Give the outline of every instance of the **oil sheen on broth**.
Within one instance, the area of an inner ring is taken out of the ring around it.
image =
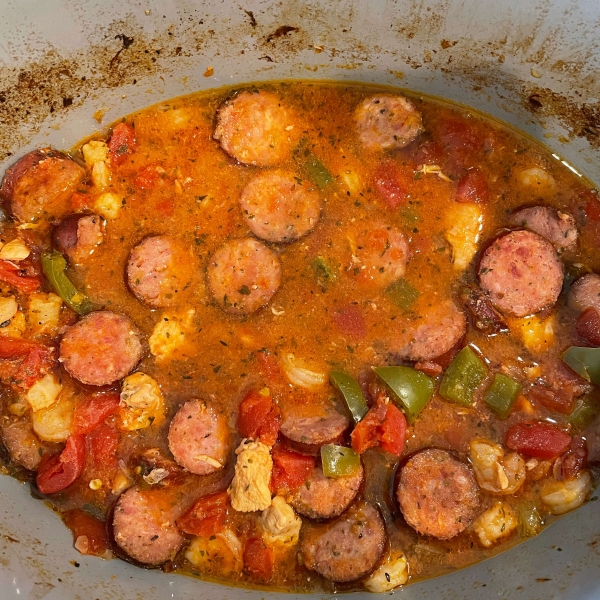
[[[392,89],[330,83],[285,82],[212,91],[171,100],[129,116],[68,154],[44,148],[25,156],[6,172],[0,192],[6,213],[0,248],[0,370],[5,471],[30,481],[62,514],[80,552],[196,575],[224,583],[287,590],[369,590],[377,593],[476,562],[538,533],[552,519],[581,505],[590,494],[600,454],[598,402],[600,327],[600,201],[591,187],[530,139],[468,109]]]

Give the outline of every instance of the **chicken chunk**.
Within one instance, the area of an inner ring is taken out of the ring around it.
[[[263,511],[261,521],[264,532],[263,536],[267,545],[279,544],[292,545],[297,543],[302,521],[294,512],[293,508],[280,496],[276,496],[273,500],[270,507]]]
[[[270,482],[273,465],[269,447],[260,442],[253,442],[245,439],[236,450],[237,458],[234,477],[228,489],[232,507],[239,512],[263,511],[271,506]]]

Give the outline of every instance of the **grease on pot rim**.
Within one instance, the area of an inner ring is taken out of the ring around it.
[[[1,232],[0,290],[3,319],[0,329],[1,434],[11,467],[19,465],[74,531],[79,552],[107,557],[107,548],[138,564],[202,576],[231,585],[329,593],[359,589],[380,593],[475,562],[538,532],[544,525],[588,500],[598,462],[600,309],[596,241],[600,233],[600,201],[593,190],[540,147],[534,145],[500,124],[436,100],[376,87],[298,81],[205,92],[164,102],[124,118],[102,139],[84,141],[68,154],[44,147],[21,158],[4,173],[0,196],[9,217]],[[396,520],[379,510],[389,501],[396,503]],[[269,37],[298,31],[290,26]]]

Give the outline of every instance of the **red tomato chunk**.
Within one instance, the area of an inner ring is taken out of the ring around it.
[[[359,454],[372,447],[379,446],[386,452],[399,456],[404,448],[406,437],[406,420],[403,413],[393,404],[386,404],[378,399],[378,405],[368,411],[364,418],[357,424],[351,435],[352,447]]]
[[[273,551],[265,544],[261,538],[250,538],[246,543],[244,548],[243,559],[244,567],[247,572],[254,577],[266,581],[270,580],[273,574]]]
[[[85,465],[85,438],[80,435],[71,435],[68,439],[64,449],[60,455],[55,455],[41,465],[38,471],[36,481],[39,491],[43,494],[51,494],[65,489],[77,480],[81,474]]]
[[[571,437],[557,427],[549,423],[538,421],[539,422],[518,423],[510,427],[507,433],[505,441],[507,447],[514,450],[535,458],[546,459],[556,458],[565,452],[569,447],[571,443]]]
[[[119,123],[114,129],[111,137],[108,143],[110,160],[112,165],[120,165],[124,163],[129,155],[132,154],[135,149],[136,144],[135,135],[135,130],[129,125],[125,123]]]
[[[177,521],[177,524],[185,533],[204,537],[208,537],[222,531],[224,522],[227,512],[228,500],[228,496],[226,492],[221,492],[200,498],[188,512]]]
[[[577,334],[593,346],[600,346],[600,313],[594,308],[589,307],[577,318],[576,328]]]
[[[67,527],[72,531],[75,547],[80,553],[85,555],[102,556],[106,554],[108,547],[108,542],[105,523],[93,517],[79,509],[74,509],[66,512],[62,517]]]
[[[86,434],[92,431],[108,417],[116,412],[119,408],[120,398],[116,392],[110,392],[105,394],[95,394],[84,399],[76,406],[73,417],[72,428],[72,432],[76,434]]]
[[[281,420],[279,408],[273,402],[270,393],[264,393],[251,390],[244,398],[240,406],[237,425],[239,431],[244,438],[260,439],[261,442],[267,445],[272,445],[276,442],[279,430]]]
[[[287,491],[292,491],[300,486],[308,477],[314,468],[315,464],[315,459],[310,456],[306,456],[302,454],[285,449],[280,446],[274,446],[272,450],[273,468],[271,482],[271,489],[275,492],[280,490]]]

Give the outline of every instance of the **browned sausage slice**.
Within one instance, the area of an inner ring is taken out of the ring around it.
[[[183,544],[185,538],[175,523],[175,517],[172,513],[172,507],[164,494],[152,490],[143,491],[135,487],[127,490],[120,497],[115,507],[113,517],[113,529],[115,541],[124,552],[138,562],[150,565],[159,565],[173,559]]]
[[[85,261],[104,240],[105,228],[105,223],[103,218],[94,214],[86,214],[82,213],[69,215],[54,227],[52,234],[52,240],[55,247],[61,252],[66,255],[71,263],[75,265],[85,263]]]
[[[291,173],[280,171],[263,173],[252,180],[243,190],[240,203],[243,215],[250,229],[257,237],[270,242],[291,242],[303,236],[313,229],[319,219],[322,205],[318,192],[306,180],[301,181]]]
[[[283,105],[277,96],[266,91],[254,92],[245,91],[225,102],[217,112],[217,124],[213,137],[220,142],[222,148],[241,163],[259,166],[273,166],[283,163],[290,157],[292,148],[297,142],[300,132],[300,128],[292,111]]]
[[[315,571],[330,581],[341,582],[354,581],[371,572],[379,562],[383,553],[385,544],[385,534],[384,523],[377,509],[370,505],[361,503],[352,507],[335,522],[322,525],[303,524],[302,537],[300,547],[304,564],[309,569]]]
[[[0,188],[0,195],[14,218],[22,222],[32,221],[42,216],[46,219],[60,218],[71,211],[70,197],[85,177],[85,170],[77,163],[64,154],[47,149],[32,152],[23,157],[7,170]]]
[[[600,312],[600,275],[594,273],[590,273],[583,276],[574,282],[570,289],[568,296],[568,305],[573,309],[582,312],[589,308],[593,308]]]
[[[449,539],[457,535],[467,528],[475,517],[479,507],[478,487],[473,474],[467,465],[457,459],[449,452],[437,449],[425,449],[413,455],[402,468],[397,491],[398,501],[406,522],[420,534],[432,536],[441,539]]]
[[[371,149],[386,149],[402,148],[413,142],[422,130],[422,116],[411,101],[401,95],[377,95],[366,99],[357,107],[354,117],[360,140],[365,147]]]
[[[217,413],[214,409],[201,400],[193,400],[185,403],[175,415],[170,425],[168,436],[169,448],[177,463],[186,468],[191,472],[200,475],[207,475],[221,469],[226,463],[230,449],[230,441],[229,430],[226,417],[222,414]]]
[[[273,251],[259,241],[249,238],[230,241],[213,254],[208,266],[208,280],[211,291],[215,299],[225,311],[235,314],[250,314],[268,303],[279,287],[281,280],[281,266],[278,258]]]
[[[429,310],[422,318],[412,333],[409,343],[397,353],[404,359],[415,361],[426,361],[440,356],[451,350],[461,339],[466,331],[467,322],[465,314],[457,308],[453,301],[447,300]]]
[[[170,306],[176,303],[179,294],[186,289],[186,266],[187,262],[174,243],[167,236],[152,236],[146,238],[133,248],[130,254],[127,265],[127,282],[134,295],[141,301],[153,307],[163,307]]]
[[[283,418],[280,429],[281,433],[289,439],[302,444],[320,446],[338,440],[350,424],[349,418],[339,412],[332,406],[320,406],[311,408],[283,408]]]
[[[552,244],[540,236],[530,231],[513,231],[497,239],[485,252],[480,262],[478,274],[481,287],[489,296],[494,306],[504,313],[517,317],[523,317],[538,312],[544,308],[554,305],[562,288],[564,268]]]
[[[128,317],[108,311],[91,312],[68,329],[61,341],[59,361],[71,376],[85,384],[98,386],[109,385],[131,373],[141,359],[143,349],[137,329]]]
[[[569,213],[546,206],[535,206],[522,209],[513,215],[510,220],[511,225],[523,227],[541,236],[553,244],[558,252],[573,251],[577,248],[578,232],[574,217]]]
[[[40,441],[33,431],[30,421],[27,422],[19,421],[8,424],[2,427],[2,440],[9,452],[13,461],[32,471],[37,470],[40,463],[43,449]]]
[[[348,477],[330,478],[326,477],[320,467],[315,467],[304,484],[295,490],[292,497],[291,504],[299,514],[315,519],[327,519],[339,516],[352,503],[358,492],[363,480],[363,470],[362,465],[356,473]]]

